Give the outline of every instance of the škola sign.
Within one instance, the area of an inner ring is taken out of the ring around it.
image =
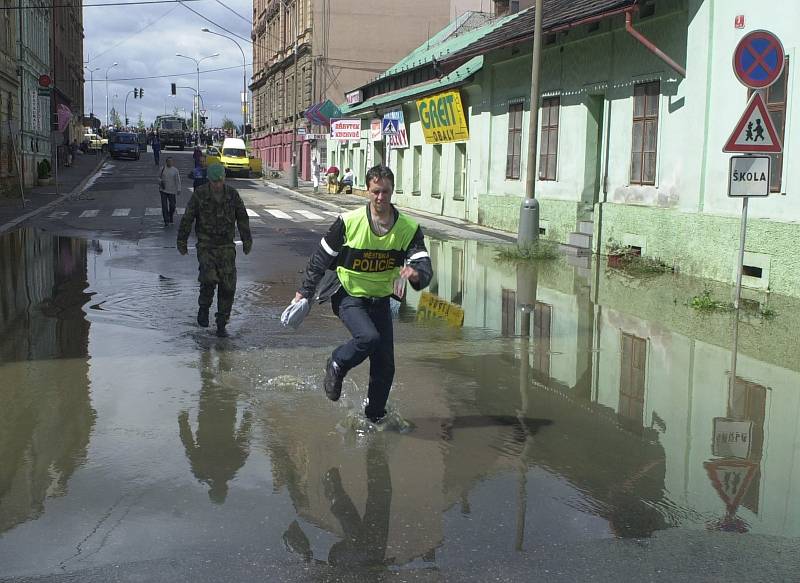
[[[423,132],[427,144],[435,144],[439,143],[465,141],[469,139],[468,127],[459,92],[455,91],[449,91],[421,99],[416,101]]]

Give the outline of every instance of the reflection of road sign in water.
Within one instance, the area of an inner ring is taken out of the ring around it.
[[[713,436],[712,451],[714,456],[723,457],[728,457],[747,458],[750,454],[752,438],[753,421],[741,421],[724,418],[714,418],[713,423]]]
[[[716,491],[730,513],[735,513],[750,485],[758,467],[756,463],[748,460],[726,459],[705,462],[704,467]]]
[[[763,100],[759,93],[754,93],[733,132],[723,148],[723,152],[742,153],[781,153],[782,147],[777,132]]]
[[[755,89],[759,89],[767,87],[776,81],[781,74],[784,66],[785,55],[783,47],[779,39],[771,33],[763,30],[758,30],[747,34],[739,43],[734,53],[734,70],[739,80],[745,85]]]

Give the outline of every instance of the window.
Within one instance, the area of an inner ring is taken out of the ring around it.
[[[506,179],[520,179],[521,153],[522,128],[523,108],[523,102],[519,102],[509,104],[508,115],[508,139],[507,156]]]
[[[538,301],[534,305],[533,321],[533,338],[535,343],[534,348],[534,369],[546,377],[550,377],[551,359],[551,340],[552,306]]]
[[[543,99],[541,110],[541,129],[540,148],[539,171],[539,180],[547,180],[552,181],[556,180],[558,140],[559,111],[560,105],[560,97],[550,97]]]
[[[778,136],[782,143],[784,142],[785,134],[786,108],[787,104],[787,83],[789,60],[787,56],[782,74],[766,91],[765,100],[770,117],[776,129]],[[783,158],[782,154],[770,154],[771,161],[770,192],[781,192],[782,186],[782,170]],[[749,94],[752,95],[752,89]]]
[[[452,263],[451,272],[450,301],[455,304],[462,305],[463,299],[464,273],[464,262],[462,249],[453,247],[451,251],[451,255]]]
[[[647,83],[637,84],[634,89],[632,150],[631,159],[631,171],[630,184],[655,185],[659,101],[660,93],[660,81]]]
[[[456,200],[464,200],[466,173],[466,143],[455,143],[454,160],[454,183],[453,198]]]
[[[442,149],[442,144],[435,144],[432,149],[432,169],[431,174],[432,178],[431,189],[431,195],[435,197],[441,196],[441,179],[440,172]]]
[[[619,415],[631,421],[636,428],[642,428],[644,416],[644,402],[646,375],[647,347],[647,340],[626,333],[622,333],[620,384],[619,389]]]
[[[395,163],[395,190],[398,194],[403,192],[403,169],[404,149],[397,149],[392,151],[396,152]]]
[[[420,195],[420,165],[422,153],[422,146],[415,146],[413,152],[413,172],[412,195]]]
[[[503,288],[501,291],[501,335],[504,337],[510,337],[516,335],[516,291]]]

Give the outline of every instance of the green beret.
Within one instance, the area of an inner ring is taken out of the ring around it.
[[[225,171],[224,166],[220,163],[217,162],[210,164],[207,170],[207,176],[210,181],[218,181],[223,179],[225,175]]]

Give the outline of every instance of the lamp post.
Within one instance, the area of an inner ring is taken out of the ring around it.
[[[295,13],[294,22],[294,30],[293,34],[294,40],[294,61],[293,65],[294,71],[293,77],[294,81],[294,101],[292,141],[292,145],[291,150],[292,154],[289,178],[289,187],[297,187],[298,183],[297,155],[296,148],[297,124],[297,97],[298,93],[297,84],[298,54],[298,19],[297,4],[298,0],[294,0]],[[282,0],[283,6],[288,14],[289,8],[289,0]]]
[[[243,138],[246,139],[247,133],[246,126],[247,128],[247,102],[248,104],[247,95],[247,84],[246,80],[247,76],[246,71],[246,59],[245,54],[240,44],[233,38],[223,34],[216,32],[204,27],[200,31],[222,37],[234,42],[239,49],[241,53],[243,61],[243,75],[242,98],[241,102],[242,106],[242,123],[243,121],[242,130]]]
[[[91,107],[90,116],[93,117],[93,112],[94,108],[93,103],[93,72],[101,69],[101,67],[89,68],[91,67],[84,67],[90,74],[90,85],[91,103]]]
[[[200,103],[199,99],[200,91],[200,75],[199,64],[204,60],[219,56],[219,53],[215,53],[198,59],[178,53],[175,55],[182,58],[186,58],[196,63],[197,83],[197,87],[196,89],[194,122],[195,130],[195,145],[199,145],[199,115]]]
[[[108,74],[111,68],[118,66],[118,62],[114,62],[113,64],[106,69],[105,77],[106,99],[106,129],[109,125],[109,112],[108,95],[109,97],[108,90]]]

